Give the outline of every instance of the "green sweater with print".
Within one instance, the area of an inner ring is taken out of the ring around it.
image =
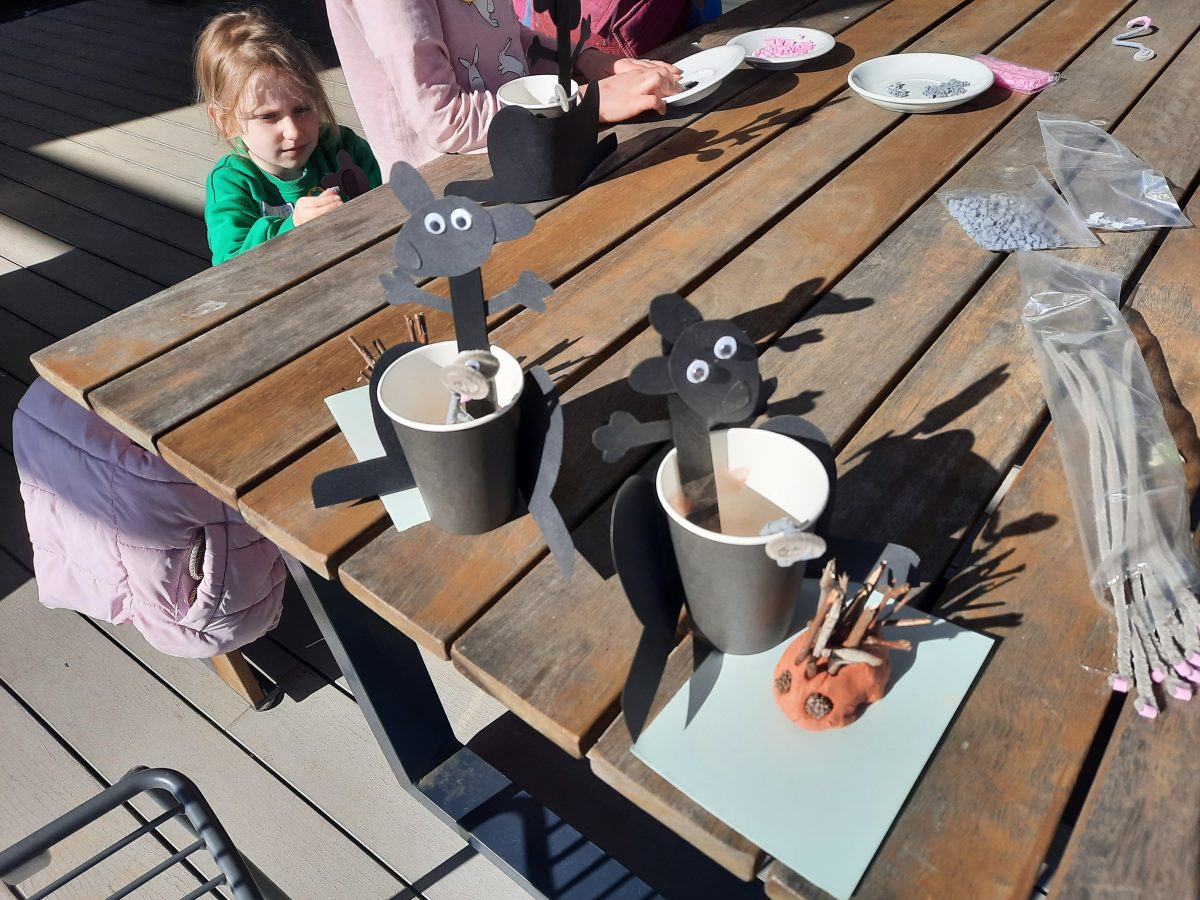
[[[292,213],[295,201],[301,197],[322,192],[320,182],[325,175],[337,172],[337,151],[345,149],[364,172],[372,189],[382,184],[379,166],[367,142],[345,126],[340,126],[337,144],[320,140],[300,177],[293,181],[284,181],[265,173],[247,156],[241,153],[229,153],[218,162],[208,177],[206,185],[205,218],[209,245],[216,265],[293,228]]]

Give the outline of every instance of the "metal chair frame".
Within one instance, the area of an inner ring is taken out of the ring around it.
[[[136,768],[118,782],[0,853],[0,880],[14,886],[49,864],[51,848],[141,794],[148,794],[165,807],[165,811],[107,847],[31,896],[26,900],[42,900],[96,865],[173,818],[180,818],[186,827],[197,839],[109,896],[108,900],[119,900],[201,849],[208,849],[221,873],[185,896],[182,900],[195,900],[226,884],[236,900],[265,900],[245,862],[202,794],[192,781],[177,771],[163,768]]]

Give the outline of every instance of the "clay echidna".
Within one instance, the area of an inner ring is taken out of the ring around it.
[[[887,569],[886,561],[880,561],[857,592],[848,598],[848,576],[836,576],[836,562],[831,559],[822,572],[817,612],[807,626],[787,648],[774,671],[773,694],[784,713],[795,723],[812,731],[841,727],[856,721],[868,705],[883,698],[891,673],[889,650],[911,650],[910,641],[884,639],[882,627],[927,624],[929,619],[890,619],[907,601],[909,585],[888,585],[878,606],[866,606]]]

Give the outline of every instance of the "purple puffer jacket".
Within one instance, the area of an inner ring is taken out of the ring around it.
[[[259,637],[278,624],[286,575],[279,550],[249,527],[237,513],[39,378],[23,396],[13,420],[14,449],[31,541],[40,601],[48,607],[72,609],[114,623],[132,622],[156,649],[174,656],[200,658],[231,651]]]

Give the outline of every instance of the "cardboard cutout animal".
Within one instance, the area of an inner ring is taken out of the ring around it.
[[[470,197],[482,202],[533,202],[563,196],[577,189],[606,157],[616,149],[617,139],[612,133],[599,142],[599,89],[586,90],[582,99],[554,117],[543,117],[518,106],[503,106],[494,116],[488,130],[488,152],[493,174],[491,179],[455,182],[447,185],[446,192]],[[591,32],[590,18],[581,18],[580,0],[533,0],[537,12],[548,12],[555,23],[557,48],[551,50],[535,36],[528,51],[530,66],[540,59],[554,60],[558,67],[558,86],[565,101],[571,100],[571,72]],[[580,27],[580,40],[573,44],[569,35],[574,28]],[[505,71],[503,58],[499,67]]]
[[[480,270],[495,243],[523,236],[533,228],[534,217],[521,207],[505,205],[488,210],[465,198],[449,196],[437,200],[418,172],[406,163],[397,163],[392,172],[392,188],[410,215],[395,241],[396,270],[380,278],[391,304],[417,303],[453,315],[459,355],[443,372],[443,380],[470,413],[472,403],[488,403],[489,379],[497,372],[487,333],[486,315],[517,304],[542,311],[552,288],[526,270],[514,286],[485,301]],[[551,496],[561,461],[563,434],[562,412],[550,376],[539,366],[526,371],[519,403],[519,432],[517,452],[517,491],[568,578],[575,556],[570,534]],[[314,504],[321,507],[412,488],[415,482],[395,429],[378,400],[380,379],[393,362],[422,345],[408,342],[388,349],[375,363],[369,389],[373,420],[386,456],[318,474],[312,485]],[[451,295],[449,299],[416,287],[413,277],[448,277]]]

